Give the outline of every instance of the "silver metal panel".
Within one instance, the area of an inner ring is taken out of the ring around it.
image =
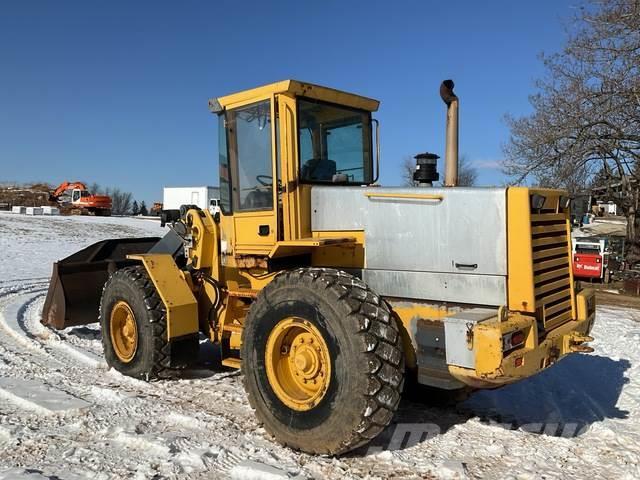
[[[435,301],[483,305],[500,306],[506,304],[506,277],[497,275],[482,275],[457,273],[423,272],[380,270],[364,269],[362,273],[362,279],[379,295],[392,297],[431,300]]]
[[[416,319],[411,324],[412,334],[416,351],[416,357],[418,369],[418,383],[448,390],[460,388],[465,385],[453,377],[449,373],[445,353],[446,349],[445,342],[445,326],[443,321],[436,321],[424,319]]]
[[[492,275],[505,275],[507,271],[506,238],[506,197],[504,189],[488,189],[451,188],[447,189],[429,189],[426,193],[442,196],[443,200],[412,200],[377,198],[369,198],[365,230],[366,254],[366,267],[373,269],[468,273]],[[400,189],[397,193],[415,193],[417,189]]]
[[[336,187],[314,186],[311,191],[311,225],[312,231],[328,231],[361,230],[365,229],[365,219],[367,211],[367,199],[364,195],[366,189],[361,187]]]
[[[469,337],[471,329],[478,323],[496,317],[498,312],[497,309],[491,309],[477,308],[462,311],[450,317],[444,318],[445,332],[446,356],[446,364],[469,368],[475,368],[475,357],[473,349],[473,344]]]
[[[349,187],[313,187],[312,192],[312,231],[346,230],[364,230],[366,246],[366,267],[372,269],[467,273],[497,275],[507,275],[506,218],[506,188],[372,188]],[[367,197],[365,193],[382,194],[425,194],[441,196],[443,200],[415,199],[384,197]]]

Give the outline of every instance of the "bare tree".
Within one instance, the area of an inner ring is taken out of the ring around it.
[[[101,189],[100,185],[96,182],[93,182],[92,184],[88,186],[88,188],[89,192],[95,195],[97,195],[101,194]]]
[[[413,179],[413,175],[416,167],[416,163],[413,157],[409,156],[405,156],[402,161],[401,168],[401,174],[404,187],[405,186],[415,186],[415,183]]]
[[[636,0],[592,0],[590,5],[581,8],[571,24],[567,43],[560,53],[543,58],[546,69],[546,76],[537,83],[537,92],[529,98],[535,111],[529,116],[520,118],[506,117],[512,133],[505,149],[504,171],[516,184],[531,178],[545,186],[564,187],[574,192],[589,186],[595,175],[603,171],[615,188],[613,194],[628,219],[627,238],[632,245],[637,244],[639,230],[636,216],[638,205],[637,165],[640,159],[640,3]]]
[[[477,180],[478,174],[477,168],[468,159],[467,155],[464,154],[459,157],[458,172],[458,186],[474,186]]]
[[[476,184],[478,173],[476,167],[469,161],[467,156],[463,154],[459,157],[458,174],[458,186],[473,186]],[[401,168],[401,174],[404,186],[416,186],[413,177],[416,167],[416,163],[413,157],[409,156],[405,156],[402,161]]]
[[[122,191],[118,188],[109,189],[112,202],[112,213],[115,215],[126,215],[130,213],[132,206],[132,193]]]

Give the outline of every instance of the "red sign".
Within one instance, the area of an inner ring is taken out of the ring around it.
[[[576,253],[573,258],[573,271],[574,277],[581,278],[602,278],[602,257],[600,254],[590,253]]]

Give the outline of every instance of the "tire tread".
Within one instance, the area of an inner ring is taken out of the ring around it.
[[[170,377],[170,345],[167,339],[167,319],[165,307],[153,283],[149,277],[144,266],[136,265],[117,270],[108,279],[103,288],[100,304],[102,307],[104,298],[109,286],[112,282],[119,281],[129,284],[142,293],[143,299],[147,312],[147,316],[150,326],[150,330],[154,340],[151,367],[148,371],[141,374],[141,378],[147,381],[166,378]],[[103,333],[102,339],[103,348],[108,340],[107,335]],[[103,313],[101,306],[99,318],[101,325]]]
[[[362,356],[365,360],[366,388],[360,393],[362,406],[359,423],[347,438],[343,439],[339,448],[330,451],[316,446],[311,453],[336,455],[347,452],[367,443],[383,431],[390,423],[399,404],[404,384],[404,357],[401,337],[397,324],[391,320],[390,308],[387,303],[361,280],[343,271],[329,268],[299,268],[280,273],[257,295],[256,303],[267,301],[271,290],[303,284],[310,282],[325,290],[323,294],[329,296],[332,302],[341,303],[348,307],[350,313],[345,317],[350,332],[360,340]],[[252,367],[242,362],[243,382],[248,395],[249,403],[260,417],[257,405],[259,395],[251,390],[247,381],[247,370]],[[243,331],[243,347],[246,345]],[[251,321],[251,311],[247,322]]]

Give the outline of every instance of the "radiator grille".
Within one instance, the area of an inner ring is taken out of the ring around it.
[[[532,211],[531,216],[532,250],[536,313],[540,326],[544,330],[548,330],[568,321],[572,318],[572,299],[570,253],[570,239],[567,235],[567,216],[556,207]]]

